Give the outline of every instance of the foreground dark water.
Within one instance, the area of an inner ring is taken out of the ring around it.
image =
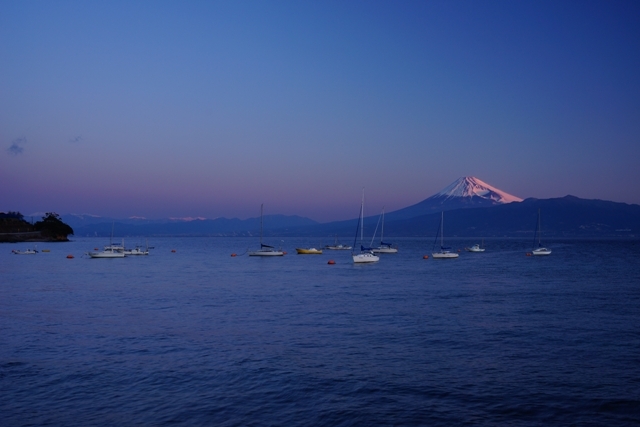
[[[151,239],[151,256],[111,260],[83,258],[82,253],[107,242],[88,238],[64,244],[39,244],[52,252],[28,256],[11,255],[11,249],[26,249],[29,245],[0,245],[0,414],[2,425],[218,425],[222,426],[305,425],[514,425],[638,425],[640,421],[640,241],[548,241],[554,253],[546,258],[525,257],[530,242],[511,240],[486,241],[487,253],[462,253],[458,260],[440,261],[421,258],[431,250],[432,240],[402,240],[397,255],[384,255],[376,265],[353,265],[347,252],[327,251],[322,255],[295,255],[295,247],[321,244],[303,239],[287,239],[283,244],[289,255],[272,259],[229,256],[257,245],[253,238],[179,238]],[[477,242],[461,240],[449,242],[460,248]]]

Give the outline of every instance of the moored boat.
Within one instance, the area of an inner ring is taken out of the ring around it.
[[[531,255],[536,256],[543,256],[550,255],[552,251],[541,244],[541,216],[540,209],[538,209],[538,217],[536,226],[536,230],[534,234],[534,248],[531,253]],[[537,240],[537,248],[536,245],[536,238]]]
[[[273,246],[267,245],[262,243],[263,235],[263,204],[261,204],[260,227],[260,249],[248,253],[249,256],[283,256],[284,252],[281,250],[276,250]]]
[[[371,248],[366,248],[362,245],[363,237],[363,230],[364,208],[364,190],[363,188],[359,220],[358,225],[356,231],[356,236],[354,240],[354,248],[356,244],[358,228],[360,228],[360,246],[361,250],[359,254],[352,253],[352,258],[354,263],[371,263],[379,261],[379,257],[372,252]]]
[[[451,259],[458,258],[459,254],[451,251],[449,247],[444,247],[444,241],[443,234],[444,236],[443,226],[444,222],[443,221],[444,215],[442,211],[441,217],[441,221],[437,236],[436,237],[436,242],[439,234],[440,238],[440,250],[436,252],[432,252],[432,257],[435,259]],[[434,243],[434,249],[435,247],[435,241]]]
[[[323,252],[324,251],[314,248],[296,248],[297,253],[300,254],[322,254]]]

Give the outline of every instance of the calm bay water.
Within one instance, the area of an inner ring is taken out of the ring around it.
[[[487,253],[462,253],[458,260],[421,259],[431,249],[432,239],[401,239],[399,254],[382,255],[377,265],[352,265],[349,252],[327,251],[321,255],[295,255],[295,246],[321,245],[308,239],[283,239],[287,256],[268,259],[239,255],[258,245],[255,238],[154,238],[148,242],[155,247],[149,256],[120,259],[88,259],[81,254],[107,243],[104,239],[80,238],[71,243],[37,244],[52,251],[31,256],[11,255],[11,249],[25,249],[33,245],[0,245],[0,425],[218,425],[222,426],[271,425],[495,425],[640,425],[640,241],[548,241],[552,256],[540,258],[525,257],[530,241],[486,240]],[[448,243],[460,248],[479,242],[459,239]]]

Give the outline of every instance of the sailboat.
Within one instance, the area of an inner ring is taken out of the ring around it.
[[[261,204],[260,225],[260,249],[255,251],[249,252],[249,256],[283,256],[284,252],[280,250],[276,250],[273,246],[268,246],[270,245],[263,244],[263,204]]]
[[[380,246],[372,249],[372,253],[397,253],[398,251],[397,247],[394,247],[392,243],[385,243],[383,238],[384,230],[384,209],[383,207],[381,217],[381,231]]]
[[[363,239],[363,229],[364,207],[364,190],[363,188],[362,197],[359,220],[356,230],[356,234],[354,240],[354,248],[356,245],[358,229],[360,227],[360,245],[361,251],[358,255],[352,252],[353,263],[370,263],[379,261],[379,257],[375,255],[370,248],[366,248],[362,245]]]
[[[431,253],[434,259],[448,259],[459,258],[459,253],[451,252],[449,247],[444,247],[444,243],[443,236],[444,235],[443,228],[443,211],[441,217],[441,222],[436,238],[436,242],[439,234],[440,240],[440,251]],[[435,248],[435,240],[434,242],[434,250]]]
[[[534,248],[531,253],[531,254],[535,256],[539,256],[550,255],[552,251],[542,246],[541,241],[541,218],[540,209],[538,209],[538,218],[534,235]],[[537,248],[536,245],[536,238],[537,240]]]

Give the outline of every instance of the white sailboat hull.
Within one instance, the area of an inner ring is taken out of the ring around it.
[[[259,250],[257,251],[249,252],[248,256],[283,256],[284,252],[280,251],[270,250]]]
[[[550,255],[552,251],[547,249],[548,248],[539,248],[537,249],[536,249],[531,252],[533,256],[541,256]]]
[[[458,258],[459,254],[452,252],[435,252],[437,253],[432,253],[432,257],[435,259],[451,259]]]
[[[397,248],[387,247],[380,247],[372,249],[373,254],[374,253],[397,253],[398,251],[398,249]]]

